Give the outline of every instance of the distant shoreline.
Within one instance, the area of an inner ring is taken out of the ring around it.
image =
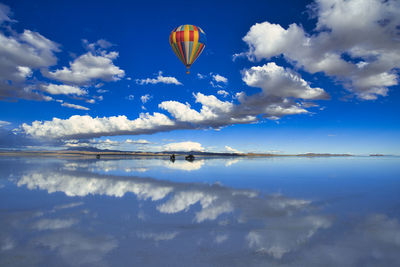
[[[69,151],[0,151],[0,156],[31,156],[36,157],[40,156],[47,157],[86,157],[95,158],[98,154],[101,157],[116,157],[120,156],[125,157],[170,157],[173,153],[177,157],[184,156],[189,154],[193,154],[194,156],[203,158],[208,157],[351,157],[355,155],[349,154],[342,154],[320,153],[291,154],[281,154],[259,153],[223,153],[201,152],[194,152],[196,151],[188,152],[126,152],[122,151],[118,152],[112,151],[75,151],[71,150]],[[375,156],[374,154],[369,156]]]

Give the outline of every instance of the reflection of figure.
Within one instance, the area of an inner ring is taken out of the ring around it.
[[[173,162],[175,162],[175,156],[173,153],[170,157],[170,161]]]
[[[100,154],[97,154],[96,157],[98,159],[100,159]]]
[[[187,156],[185,156],[185,159],[188,161],[194,161],[195,157],[191,154]]]

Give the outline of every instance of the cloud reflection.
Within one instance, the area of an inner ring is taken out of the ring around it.
[[[106,195],[112,197],[122,197],[129,192],[136,195],[138,199],[157,201],[156,210],[162,214],[176,214],[190,211],[194,212],[193,222],[198,223],[216,220],[224,214],[231,214],[237,223],[246,225],[251,221],[259,221],[258,227],[254,228],[249,224],[248,232],[244,237],[250,249],[262,254],[267,254],[278,260],[291,251],[296,250],[311,239],[319,230],[329,228],[331,224],[330,218],[315,215],[311,216],[301,214],[311,206],[311,201],[300,199],[288,198],[281,195],[261,195],[253,190],[234,189],[217,184],[185,183],[180,183],[158,180],[150,178],[109,176],[75,172],[62,172],[50,171],[48,172],[33,172],[23,175],[17,182],[17,186],[25,186],[30,189],[43,189],[50,193],[63,192],[68,196]],[[136,235],[142,239],[150,239],[154,241],[171,240],[179,233],[177,231],[156,233],[150,232],[141,232]],[[70,226],[66,221],[37,221],[37,229],[56,229]],[[227,235],[221,235],[216,237],[214,242],[221,243],[227,239]]]
[[[290,197],[280,194],[263,194],[255,190],[228,187],[218,183],[213,184],[175,182],[144,177],[96,174],[92,172],[93,164],[102,165],[101,161],[85,162],[70,162],[67,169],[63,168],[65,162],[59,162],[51,167],[25,169],[22,174],[9,177],[19,187],[34,190],[43,198],[44,190],[49,199],[62,195],[64,202],[59,202],[47,209],[12,214],[8,211],[0,211],[0,265],[4,265],[12,259],[27,255],[52,254],[49,265],[57,265],[59,258],[69,266],[90,265],[104,265],[108,262],[118,263],[122,260],[136,266],[151,265],[177,265],[177,258],[182,265],[233,266],[400,266],[400,222],[383,214],[364,214],[355,220],[345,219],[329,214],[311,200],[298,197]],[[125,171],[126,164],[113,160],[103,165]],[[148,167],[167,163],[149,160]],[[125,195],[137,196],[138,202],[133,201]],[[138,160],[133,166],[144,166]],[[22,265],[30,263],[21,259]],[[224,162],[220,162],[224,170]]]

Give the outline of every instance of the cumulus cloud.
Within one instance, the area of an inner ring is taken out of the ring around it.
[[[108,41],[101,39],[96,42],[91,44],[84,40],[86,47],[90,51],[71,62],[69,66],[58,70],[50,71],[49,68],[57,63],[56,52],[60,52],[59,45],[37,32],[26,29],[19,33],[13,29],[12,24],[0,29],[0,77],[0,99],[16,99],[20,98],[32,100],[47,101],[53,100],[50,96],[44,95],[43,92],[51,94],[78,95],[76,96],[86,95],[87,91],[73,85],[86,85],[98,80],[107,81],[113,81],[121,79],[126,74],[119,67],[115,66],[113,62],[118,56],[118,51],[107,52],[106,49],[112,46]],[[0,3],[0,24],[8,22],[17,22],[10,18],[11,14],[10,8]],[[70,85],[62,84],[60,85],[49,82],[43,83],[40,76],[37,75],[39,71],[48,78],[66,83]]]
[[[79,105],[69,103],[65,102],[61,103],[61,106],[75,109],[82,110],[90,110],[89,108]]]
[[[178,81],[175,77],[165,76],[162,75],[162,71],[159,71],[158,76],[155,78],[137,79],[136,78],[136,83],[140,85],[155,84],[161,83],[165,84],[169,84],[182,85],[182,83]]]
[[[0,99],[5,98],[19,98],[39,100],[44,100],[44,96],[35,91],[35,87],[26,84],[27,80],[32,76],[34,71],[44,69],[55,64],[57,59],[54,53],[59,51],[59,45],[36,32],[25,29],[22,33],[18,33],[10,29],[11,35],[0,31],[0,56],[2,59],[0,62]],[[2,5],[0,7],[0,21],[10,21],[9,16],[9,7]]]
[[[175,122],[170,119],[165,115],[160,113],[155,113],[151,115],[147,113],[142,113],[139,118],[130,121],[126,116],[98,117],[93,118],[93,117],[87,115],[83,116],[75,115],[65,120],[54,118],[50,121],[35,121],[30,125],[25,123],[21,126],[24,132],[30,135],[44,138],[48,137],[53,138],[75,138],[96,137],[114,135],[145,134],[157,131],[165,131],[171,129],[175,126]]]
[[[163,146],[163,150],[168,151],[203,151],[205,150],[200,143],[197,142],[187,141],[185,142],[170,143]]]
[[[229,146],[225,146],[225,150],[230,153],[243,153],[241,152],[240,151]],[[229,165],[231,165],[230,163]]]
[[[118,57],[119,53],[114,51],[108,52],[102,50],[100,53],[89,52],[80,56],[73,61],[69,63],[69,67],[65,67],[54,71],[47,71],[43,74],[49,78],[64,82],[76,84],[88,84],[94,81],[115,81],[119,80],[125,76],[125,72],[112,62]]]
[[[78,96],[87,94],[87,91],[80,88],[76,86],[64,85],[65,84],[60,85],[54,84],[49,84],[45,85],[42,85],[42,90],[47,92],[48,93],[55,95],[61,94],[68,95],[72,94],[73,95],[78,95]]]
[[[152,115],[143,112],[136,120],[129,120],[124,116],[97,118],[93,118],[89,116],[73,116],[68,119],[63,120],[55,118],[51,121],[34,121],[32,125],[24,124],[20,128],[27,134],[38,137],[58,138],[93,137],[129,134],[133,135],[180,129],[198,129],[211,128],[218,129],[227,125],[253,123],[263,118],[276,119],[286,115],[305,114],[309,112],[307,108],[318,106],[310,101],[330,98],[322,88],[313,87],[296,72],[279,66],[274,63],[269,63],[265,65],[242,70],[243,80],[247,85],[260,88],[260,92],[250,95],[240,92],[235,95],[236,104],[232,101],[223,101],[212,95],[205,95],[201,93],[193,94],[196,103],[202,105],[199,110],[191,107],[190,103],[183,103],[176,101],[164,101],[159,104],[159,108],[169,113],[172,119],[166,115],[156,112]]]
[[[400,59],[399,36],[400,14],[400,6],[397,1],[363,0],[346,1],[342,0],[318,0],[311,6],[311,10],[317,19],[315,34],[307,34],[302,27],[296,24],[292,24],[286,29],[279,25],[268,22],[258,23],[252,26],[249,31],[243,39],[249,46],[249,51],[236,56],[245,55],[251,60],[270,59],[277,56],[283,55],[290,63],[311,73],[322,72],[340,82],[346,88],[360,98],[368,100],[387,95],[388,87],[398,84],[398,71]]]
[[[294,72],[287,68],[276,65],[273,61],[265,65],[252,67],[249,69],[243,71],[243,80],[248,86],[261,88],[265,96],[288,97],[299,98],[307,100],[308,99],[328,99],[329,97],[327,93],[321,88],[312,88],[305,80],[301,78],[299,74]]]
[[[256,67],[243,71],[243,80],[251,86],[261,87],[261,92],[248,96],[243,92],[236,94],[237,104],[227,101],[222,101],[213,95],[205,95],[201,93],[194,94],[195,102],[201,104],[200,110],[193,109],[189,104],[176,101],[164,101],[159,104],[159,108],[168,112],[175,119],[171,119],[162,113],[142,114],[135,120],[129,120],[124,116],[97,118],[93,118],[89,116],[73,116],[68,119],[63,120],[55,118],[51,121],[34,121],[32,125],[24,124],[21,127],[25,133],[36,137],[65,138],[80,136],[92,137],[112,135],[152,133],[180,129],[218,128],[229,125],[257,122],[259,116],[275,119],[287,115],[309,113],[301,102],[295,102],[293,98],[301,98],[308,100],[326,99],[328,96],[322,88],[313,88],[296,73],[278,66],[274,63],[268,63],[267,65]]]

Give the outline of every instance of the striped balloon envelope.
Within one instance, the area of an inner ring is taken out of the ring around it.
[[[169,40],[171,46],[174,52],[177,56],[187,68],[187,72],[189,75],[189,70],[191,66],[202,52],[204,49],[206,40],[206,36],[203,30],[199,27],[192,25],[186,25],[177,26],[171,33]]]

